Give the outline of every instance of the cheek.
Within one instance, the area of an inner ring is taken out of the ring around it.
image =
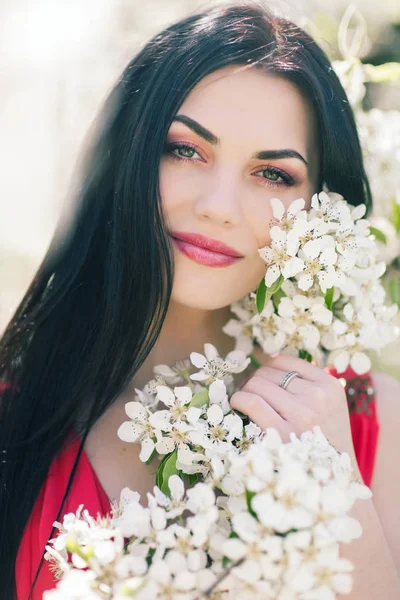
[[[166,213],[168,213],[168,210],[172,208],[174,201],[178,196],[178,192],[180,185],[180,177],[173,177],[170,169],[165,164],[161,164],[159,174],[159,181],[160,193],[162,201],[162,206]]]
[[[258,249],[270,243],[271,240],[270,235],[270,228],[274,223],[271,204],[269,199],[259,203],[250,203],[246,206],[245,217],[253,239],[255,248],[254,257],[258,256]]]
[[[176,165],[170,160],[161,161],[159,173],[159,184],[163,207],[166,211],[171,210],[182,203],[192,199],[193,191],[199,187],[198,181],[195,183],[194,178],[189,169],[182,168],[182,165]]]

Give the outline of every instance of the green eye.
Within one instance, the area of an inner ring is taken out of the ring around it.
[[[278,180],[280,176],[277,172],[271,169],[265,169],[262,171],[263,175],[266,173],[270,173],[270,175],[269,179],[270,179],[274,181]]]
[[[193,159],[196,154],[200,156],[199,152],[195,148],[188,144],[181,143],[171,143],[166,145],[166,150],[172,158],[174,158],[178,160],[195,162]]]
[[[193,156],[196,152],[194,149],[188,146],[181,146],[176,148],[176,150],[183,156],[187,158],[192,158]]]
[[[285,172],[273,167],[266,167],[255,173],[259,173],[258,177],[262,184],[266,185],[281,186],[292,186],[295,184],[295,180]]]

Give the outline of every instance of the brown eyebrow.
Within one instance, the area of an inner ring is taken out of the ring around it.
[[[200,136],[213,145],[220,145],[220,139],[199,123],[193,119],[185,115],[176,115],[173,119],[173,121],[181,122],[187,126]],[[258,152],[252,155],[251,159],[257,159],[261,160],[268,159],[293,158],[298,158],[308,166],[308,164],[306,160],[300,153],[293,149],[281,149],[279,150],[266,150]]]

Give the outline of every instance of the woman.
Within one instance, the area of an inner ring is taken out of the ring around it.
[[[234,340],[221,331],[230,316],[229,305],[254,290],[266,269],[256,250],[269,242],[270,198],[278,195],[287,206],[299,196],[308,200],[324,183],[354,204],[372,204],[354,121],[345,94],[326,56],[310,37],[292,23],[274,17],[257,6],[239,4],[192,15],[155,36],[129,64],[111,94],[84,167],[75,213],[67,225],[62,218],[46,257],[4,335],[1,346],[2,413],[0,423],[3,452],[1,511],[1,596],[39,599],[43,590],[52,585],[51,573],[41,559],[54,520],[83,502],[92,513],[107,510],[107,504],[125,485],[143,494],[154,486],[154,471],[138,459],[138,447],[120,441],[115,433],[124,419],[124,404],[151,378],[153,365],[185,359],[191,351],[202,351],[204,342],[214,343],[222,355],[233,349]],[[317,423],[337,448],[349,452],[357,469],[355,449],[360,440],[352,433],[344,389],[335,376],[283,352],[273,359],[258,355],[263,365],[232,398],[232,404],[262,427],[276,426],[284,436],[291,430],[302,431]],[[373,480],[374,502],[366,501],[355,513],[365,530],[361,541],[342,551],[356,564],[353,600],[383,597],[394,600],[400,588],[394,562],[400,570],[400,529],[394,512],[400,501],[400,478],[388,459],[400,446],[392,424],[399,420],[399,384],[378,373],[374,377],[381,434]],[[295,369],[304,377],[293,380],[285,391],[278,385],[284,374]],[[371,451],[378,423],[371,419],[370,447]]]

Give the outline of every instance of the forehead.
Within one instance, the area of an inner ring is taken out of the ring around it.
[[[251,146],[251,151],[258,149],[294,148],[310,157],[316,144],[316,118],[309,103],[294,84],[280,76],[253,68],[239,71],[237,66],[229,66],[207,75],[195,86],[179,109],[179,113],[192,117],[221,138],[221,143],[239,141],[241,146],[247,149],[247,141]]]

